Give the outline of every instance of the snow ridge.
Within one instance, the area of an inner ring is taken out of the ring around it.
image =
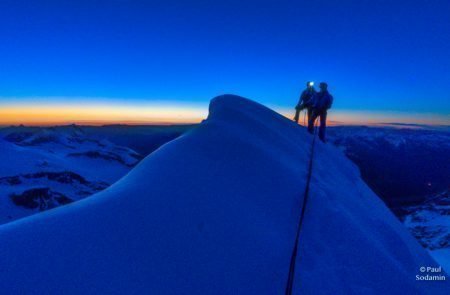
[[[7,294],[35,293],[94,294],[283,294],[285,286],[306,177],[311,136],[301,127],[261,105],[237,96],[225,95],[212,99],[209,117],[200,126],[165,145],[146,158],[116,184],[90,198],[4,225],[0,227],[0,288]],[[309,202],[300,243],[294,286],[294,294],[449,294],[448,282],[433,282],[415,281],[421,267],[437,265],[369,188],[361,180],[357,169],[337,148],[317,142]]]

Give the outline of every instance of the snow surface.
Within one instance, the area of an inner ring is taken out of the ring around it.
[[[34,208],[17,205],[12,201],[11,196],[25,194],[37,189],[47,189],[54,195],[63,195],[67,200],[74,201],[84,198],[105,188],[125,175],[142,157],[134,151],[128,148],[116,145],[108,141],[86,134],[77,126],[67,126],[47,128],[29,127],[11,127],[0,129],[0,224],[4,223],[60,205],[54,198],[45,199],[41,194],[35,194],[35,203],[31,198],[27,198],[27,204],[33,203],[41,205]]]
[[[439,262],[439,263],[442,267],[447,273],[450,271],[450,249],[448,248],[444,248],[446,249],[430,250],[429,252],[434,259]]]
[[[94,197],[0,226],[0,289],[7,294],[284,294],[305,182],[312,137],[301,127],[265,107],[240,97],[227,95],[211,100],[209,118],[198,127],[164,146],[146,158],[120,181]],[[415,281],[420,266],[437,266],[434,261],[360,178],[357,168],[336,148],[317,141],[309,202],[300,242],[294,288],[294,294],[449,294],[449,283]]]
[[[406,213],[403,219],[404,224],[419,241],[424,247],[428,249],[437,262],[441,265],[448,271],[450,271],[450,192],[448,190],[431,197],[426,201],[419,205],[406,207],[404,209]]]
[[[413,232],[415,232],[417,238],[428,248],[432,250],[449,247],[450,239],[450,191],[446,191],[431,198],[420,205],[407,207],[405,209],[408,213],[405,215],[403,223]]]

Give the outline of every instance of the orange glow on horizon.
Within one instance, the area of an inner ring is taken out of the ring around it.
[[[21,124],[43,126],[69,124],[99,125],[112,124],[128,124],[132,125],[143,124],[180,124],[199,123],[202,119],[206,118],[207,113],[201,109],[193,107],[146,106],[136,107],[113,105],[115,106],[90,106],[64,107],[60,106],[30,107],[0,107],[0,125],[17,125]]]
[[[69,124],[92,125],[122,124],[135,125],[149,125],[160,124],[164,125],[177,124],[188,124],[199,123],[208,116],[208,105],[177,105],[161,104],[136,106],[124,105],[97,105],[87,104],[80,106],[54,105],[30,106],[0,106],[0,125],[18,125],[22,124],[36,126],[64,125]],[[408,123],[434,125],[450,125],[449,121],[445,116],[392,112],[359,111],[349,110],[331,110],[328,119],[329,125],[368,125],[384,123]],[[289,119],[293,119],[294,111],[286,108],[274,107],[275,110]],[[303,112],[299,121],[303,124]]]

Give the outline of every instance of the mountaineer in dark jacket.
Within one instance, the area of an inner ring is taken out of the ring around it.
[[[325,143],[325,132],[326,126],[327,110],[331,108],[333,102],[333,98],[328,91],[328,86],[326,82],[321,82],[319,86],[320,90],[316,95],[314,103],[312,107],[312,113],[310,119],[308,122],[308,131],[313,134],[314,130],[314,123],[319,116],[320,118],[319,138]]]
[[[295,106],[296,112],[294,118],[294,122],[298,123],[299,119],[300,112],[304,109],[306,108],[307,110],[308,118],[308,122],[311,117],[312,107],[314,103],[315,97],[317,93],[315,89],[314,88],[314,83],[310,81],[308,81],[306,85],[307,87],[301,94],[299,101],[296,107]]]

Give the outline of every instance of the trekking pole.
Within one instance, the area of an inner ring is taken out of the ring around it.
[[[291,256],[289,273],[285,292],[286,295],[291,295],[293,290],[294,278],[297,257],[298,247],[299,240],[305,214],[307,202],[309,196],[310,184],[312,173],[313,163],[314,149],[317,130],[316,121],[317,123],[317,118],[313,121],[314,129],[313,138],[311,146],[311,152],[309,160],[307,178],[306,183],[303,200],[302,210],[300,215],[296,233],[296,237],[292,254]]]

